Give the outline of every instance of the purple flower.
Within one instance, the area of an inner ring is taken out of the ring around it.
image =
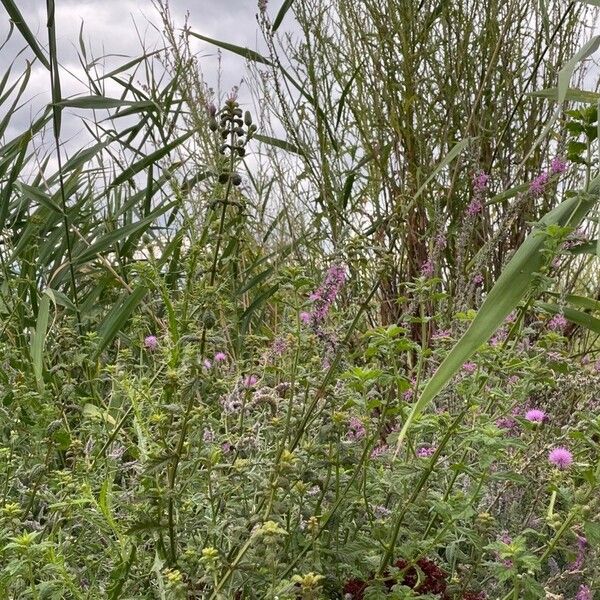
[[[562,332],[567,325],[567,320],[562,314],[557,314],[548,322],[547,326],[551,331]]]
[[[577,571],[582,569],[584,561],[588,544],[586,537],[576,534],[578,550],[576,559],[570,567],[570,571]]]
[[[562,470],[566,469],[572,465],[573,461],[573,457],[571,452],[567,448],[561,447],[555,447],[549,454],[548,459],[550,463],[554,465],[558,468]]]
[[[544,172],[534,178],[530,184],[529,188],[529,192],[531,196],[535,197],[539,197],[545,192],[545,188],[549,180],[549,174]]]
[[[435,238],[435,247],[439,250],[443,250],[446,248],[447,242],[445,235],[442,233],[438,233]]]
[[[467,362],[463,364],[462,369],[468,374],[473,374],[477,369],[477,365],[473,362]]]
[[[556,175],[564,173],[567,169],[567,162],[562,156],[558,156],[553,158],[551,162],[551,166],[550,170],[552,175]]]
[[[576,596],[576,600],[593,600],[593,597],[591,589],[586,585],[582,584],[580,587]]]
[[[478,170],[473,177],[472,182],[473,189],[476,194],[481,195],[486,191],[490,181],[490,175],[481,170]]]
[[[362,422],[356,417],[351,417],[349,422],[347,434],[347,438],[353,441],[358,441],[365,437],[366,433],[366,430]]]
[[[217,363],[224,362],[227,360],[227,356],[224,352],[220,351],[221,352],[217,352],[214,357],[214,361]]]
[[[479,273],[473,277],[472,282],[475,286],[479,286],[483,283],[484,279],[483,275]]]
[[[444,339],[446,339],[451,337],[451,332],[448,330],[436,330],[432,335],[432,340],[437,341]]]
[[[251,388],[255,386],[258,381],[258,379],[255,375],[251,374],[253,375],[249,375],[244,378],[243,383],[244,387],[249,388]]]
[[[157,337],[153,335],[150,335],[145,338],[144,342],[144,346],[149,350],[155,350],[158,346],[158,341]]]
[[[417,457],[422,458],[426,458],[432,456],[435,452],[435,448],[431,446],[425,446],[427,447],[422,447],[418,449],[416,453]]]
[[[476,198],[471,201],[467,207],[466,212],[468,216],[475,216],[481,212],[483,208],[482,202],[477,198]]]
[[[300,321],[305,324],[309,324],[311,321],[311,314],[308,312],[304,311],[299,314]]]
[[[508,382],[509,385],[513,385],[517,383],[520,379],[521,378],[517,375],[513,375],[509,377]]]
[[[384,519],[390,516],[391,514],[391,510],[382,505],[381,505],[374,507],[374,511],[375,515],[378,519]]]
[[[214,432],[209,428],[205,428],[203,432],[203,441],[206,443],[210,443],[214,441]]]
[[[208,359],[204,359],[203,364],[206,369],[211,369],[212,365],[211,361]]]
[[[286,340],[282,338],[276,338],[272,344],[272,350],[275,355],[280,356],[284,354],[288,346]]]
[[[431,259],[428,259],[422,263],[421,268],[421,275],[424,277],[432,277],[434,274],[435,270],[434,265]]]
[[[600,360],[597,360],[594,365],[594,368],[596,372],[600,373]]]
[[[525,414],[525,419],[531,422],[536,423],[543,423],[546,418],[545,412],[539,409],[530,409]]]
[[[371,453],[371,458],[376,458],[380,457],[387,452],[388,448],[388,446],[384,444],[382,444],[373,448],[372,452]]]

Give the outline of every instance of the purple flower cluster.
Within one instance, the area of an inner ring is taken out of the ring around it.
[[[427,458],[431,456],[435,453],[435,447],[429,446],[426,446],[419,448],[416,453],[417,457],[422,458]]]
[[[348,439],[354,441],[359,441],[364,438],[366,434],[366,430],[362,422],[356,417],[351,417],[349,421],[347,435]]]
[[[577,555],[575,560],[570,567],[569,571],[578,571],[582,569],[584,562],[588,545],[588,542],[585,536],[580,535],[576,534],[577,538]]]
[[[301,312],[300,317],[303,323],[312,325],[316,327],[324,321],[332,305],[343,286],[346,279],[346,273],[344,268],[340,265],[332,265],[327,272],[324,280],[321,286],[310,295],[310,299],[313,303],[313,307],[311,312]]]
[[[467,207],[466,212],[467,216],[474,217],[480,213],[483,209],[483,198],[487,191],[491,179],[489,175],[483,171],[480,170],[475,173],[472,180],[472,186],[474,194],[473,198]]]
[[[576,600],[593,600],[593,597],[591,589],[586,585],[581,585],[576,596]]]
[[[433,277],[435,270],[433,262],[431,259],[428,259],[422,263],[421,268],[421,275],[424,277],[428,278]]]
[[[539,174],[531,182],[529,188],[529,193],[532,197],[536,198],[544,194],[547,185],[550,180],[551,176],[563,174],[567,168],[567,161],[562,157],[558,156],[551,160],[550,170]]]
[[[568,323],[565,317],[561,314],[557,314],[549,321],[547,326],[549,330],[557,332],[561,332],[564,330]]]

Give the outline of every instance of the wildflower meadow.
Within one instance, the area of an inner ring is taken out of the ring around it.
[[[0,55],[0,600],[172,600],[600,600],[600,122],[598,1],[492,0],[213,0],[86,3],[73,0],[0,0],[5,36]],[[127,55],[88,34],[89,15],[114,8],[114,22],[142,3],[152,43],[130,22],[138,54]],[[80,35],[65,36],[66,18],[76,19]],[[217,37],[206,23],[215,23],[229,34]]]

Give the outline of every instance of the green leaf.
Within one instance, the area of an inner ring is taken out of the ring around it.
[[[47,294],[43,294],[39,302],[38,311],[36,322],[36,326],[31,339],[31,355],[33,368],[37,386],[39,391],[42,392],[44,388],[43,373],[43,353],[49,320],[50,298]]]
[[[50,65],[41,48],[38,44],[33,34],[27,25],[22,15],[13,0],[1,0],[10,18],[22,35],[36,56],[47,69],[50,69]]]
[[[272,137],[259,134],[254,135],[254,139],[267,144],[287,151],[298,155],[303,156],[302,151],[292,144],[284,140],[277,139]]]
[[[272,26],[272,31],[274,32],[278,29],[282,22],[286,14],[293,4],[293,0],[285,0],[277,14]]]
[[[154,164],[159,160],[170,153],[175,148],[180,145],[192,136],[196,131],[193,129],[161,148],[132,164],[113,180],[109,187],[109,189],[119,185],[135,176],[138,173],[142,171],[146,168]]]
[[[447,384],[471,355],[489,339],[510,313],[519,303],[529,288],[534,277],[540,270],[545,260],[543,251],[547,236],[545,229],[550,224],[569,225],[575,228],[596,203],[600,193],[600,176],[590,183],[589,193],[583,192],[564,201],[544,216],[518,249],[490,291],[472,323],[466,332],[454,346],[429,380],[418,399],[413,405],[398,437],[397,448],[398,452],[412,423]]]
[[[141,101],[137,102],[91,95],[92,96],[85,96],[69,99],[62,99],[57,105],[63,108],[67,107],[71,108],[88,109],[106,109],[124,107],[131,107],[139,109],[148,108],[156,108],[155,102],[149,101]]]
[[[115,304],[102,323],[99,330],[99,343],[96,350],[93,355],[94,360],[98,357],[106,347],[110,344],[146,294],[148,290],[145,286],[140,285],[130,294]]]
[[[600,98],[600,94],[595,92],[573,88],[567,88],[564,99],[568,101],[596,104]],[[534,97],[539,97],[551,99],[557,101],[559,96],[558,93],[558,87],[551,87],[553,88],[548,88],[531,92],[527,95]]]
[[[562,307],[557,305],[544,303],[537,303],[544,310],[553,314],[563,314],[566,319],[573,323],[600,334],[600,319],[597,318],[587,313],[567,307]]]
[[[214,45],[234,53],[248,60],[256,62],[270,66],[274,66],[271,61],[257,52],[247,48],[224,42],[190,31],[190,35]]]
[[[111,250],[114,244],[133,235],[146,231],[153,222],[161,215],[177,204],[176,200],[174,202],[161,206],[154,211],[144,219],[109,232],[98,239],[78,255],[73,257],[73,263],[79,265],[92,259],[98,254]]]

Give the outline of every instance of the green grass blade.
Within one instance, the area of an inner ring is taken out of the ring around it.
[[[113,340],[139,304],[142,300],[148,290],[145,286],[140,285],[130,294],[118,301],[105,318],[99,329],[99,342],[93,357],[95,360]]]
[[[1,0],[1,1],[9,16],[36,56],[47,69],[50,69],[50,65],[35,37],[27,25],[21,13],[13,0]]]
[[[277,14],[272,26],[272,31],[274,32],[278,29],[282,22],[286,14],[289,10],[293,4],[293,0],[285,0]]]
[[[34,374],[38,389],[41,393],[44,389],[43,370],[43,353],[49,320],[50,298],[46,293],[43,293],[39,303],[35,329],[31,338],[31,346],[30,350]]]

